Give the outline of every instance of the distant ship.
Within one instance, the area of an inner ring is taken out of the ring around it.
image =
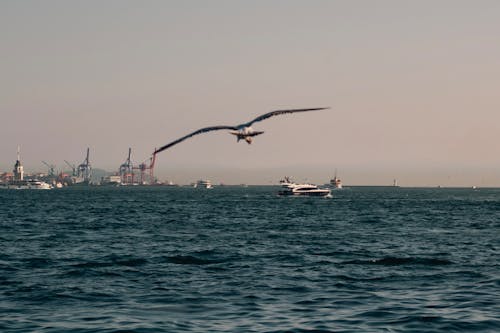
[[[334,189],[342,189],[343,186],[341,180],[335,176],[334,178],[330,180],[330,187]]]
[[[86,181],[83,177],[73,176],[69,178],[71,179],[70,180],[69,184],[72,185],[85,185],[85,186],[89,185],[89,181]]]
[[[198,188],[212,189],[213,187],[210,180],[198,180],[193,186],[193,187]]]
[[[120,186],[121,184],[121,176],[117,175],[108,175],[110,176],[102,177],[100,184],[102,186]]]
[[[343,185],[342,186],[342,182],[337,176],[337,172],[335,169],[335,174],[333,179],[330,180],[329,187],[333,189],[342,189]]]
[[[49,190],[53,188],[53,186],[45,182],[34,179],[25,179],[21,180],[14,180],[6,183],[0,184],[0,189],[12,189],[21,190],[28,189],[45,190]]]

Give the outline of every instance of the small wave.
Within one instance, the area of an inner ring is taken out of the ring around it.
[[[310,329],[296,328],[294,329],[286,330],[268,331],[268,333],[332,333],[336,331],[332,331],[323,329]]]
[[[273,290],[286,292],[297,293],[305,293],[310,292],[310,289],[304,286],[284,286],[286,287],[282,287],[272,288]]]
[[[0,270],[2,273],[9,272],[14,272],[19,270],[21,268],[14,267],[11,265],[0,262]]]
[[[101,261],[93,261],[77,263],[70,266],[77,268],[99,268],[115,266],[138,267],[146,264],[149,262],[143,258],[129,258],[121,259],[117,257],[110,258],[105,258]]]
[[[122,266],[133,267],[141,266],[146,264],[148,262],[146,259],[140,258],[132,258],[134,259],[120,260],[116,260],[114,263],[114,264]]]
[[[101,262],[91,261],[89,262],[84,262],[71,265],[72,267],[79,268],[95,268],[108,267],[113,265],[112,263],[106,262]]]
[[[431,258],[426,258],[404,257],[385,257],[380,259],[364,260],[352,260],[343,262],[342,264],[368,265],[398,266],[405,265],[412,265],[435,266],[448,265],[453,264],[453,262],[445,259]]]
[[[422,323],[442,323],[444,324],[450,321],[445,317],[433,315],[411,315],[413,316],[409,316],[401,317],[401,318],[390,321],[389,322],[389,323],[394,324],[401,324]]]
[[[189,255],[185,256],[173,256],[167,257],[167,261],[171,263],[183,265],[204,265],[220,263],[222,262],[222,260],[206,259],[204,259]]]
[[[336,280],[341,280],[349,282],[355,282],[359,281],[360,282],[371,282],[382,281],[387,279],[391,279],[395,277],[394,275],[384,276],[378,276],[366,278],[356,277],[345,275],[338,275],[334,276]]]
[[[34,258],[29,258],[24,260],[28,268],[44,268],[54,263],[50,260],[45,258],[36,257],[32,257]]]

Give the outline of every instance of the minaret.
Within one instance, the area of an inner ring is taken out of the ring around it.
[[[13,172],[14,174],[14,180],[23,180],[24,176],[23,166],[22,165],[20,159],[20,148],[18,145],[17,155],[17,159],[14,168]]]

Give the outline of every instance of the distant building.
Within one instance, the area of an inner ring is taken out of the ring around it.
[[[10,172],[5,172],[0,175],[0,180],[5,183],[10,182],[14,179],[14,173]]]

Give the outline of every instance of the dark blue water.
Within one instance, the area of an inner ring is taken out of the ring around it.
[[[72,188],[49,191],[0,191],[0,332],[500,332],[500,189],[414,189],[352,188],[334,192],[334,199],[275,197],[277,187],[221,187],[211,190],[184,188]]]

